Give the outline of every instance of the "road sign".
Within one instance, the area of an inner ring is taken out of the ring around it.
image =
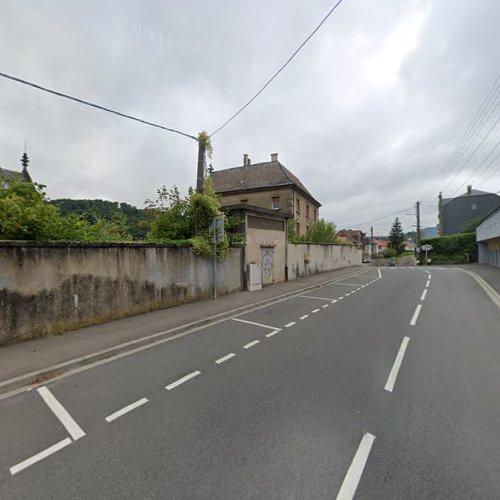
[[[426,244],[422,245],[421,249],[426,252],[429,251],[431,251],[433,249],[432,245],[431,245]]]
[[[210,231],[212,235],[212,241],[217,242],[224,242],[224,215],[220,215],[213,218],[210,227]]]

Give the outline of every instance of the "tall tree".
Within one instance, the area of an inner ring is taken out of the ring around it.
[[[389,239],[391,247],[396,251],[398,255],[402,253],[404,249],[404,244],[405,236],[400,222],[397,216],[391,228],[389,235]]]

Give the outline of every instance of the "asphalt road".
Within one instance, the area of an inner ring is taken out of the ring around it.
[[[500,311],[471,277],[460,270],[385,268],[380,272],[372,267],[358,276],[267,306],[160,345],[57,379],[43,386],[0,401],[0,499],[136,498],[211,499],[304,499],[351,498],[384,499],[464,498],[499,499],[500,492]]]

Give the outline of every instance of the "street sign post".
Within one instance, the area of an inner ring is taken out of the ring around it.
[[[425,244],[421,246],[421,250],[424,251],[425,251],[425,263],[428,264],[428,251],[430,251],[433,249],[432,245],[426,244]]]
[[[217,296],[217,243],[224,242],[224,215],[220,215],[213,218],[210,227],[210,232],[212,236],[212,240],[214,247],[214,265],[213,288],[213,299],[216,300]]]

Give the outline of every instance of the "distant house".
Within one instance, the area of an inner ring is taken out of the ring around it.
[[[416,243],[411,240],[405,240],[403,243],[405,252],[406,251],[415,251],[416,247]]]
[[[0,166],[0,182],[2,183],[3,187],[7,187],[10,183],[15,182],[33,182],[30,176],[27,168],[29,163],[29,158],[27,154],[23,153],[21,160],[22,168],[21,172],[5,169]]]
[[[388,241],[386,240],[382,240],[374,238],[372,243],[373,247],[372,252],[373,255],[379,255],[386,249],[388,245]]]
[[[462,227],[468,222],[474,220],[480,220],[493,210],[500,206],[500,196],[496,194],[472,189],[472,186],[469,185],[466,192],[458,197],[445,199],[439,194],[438,210],[439,216],[439,235],[447,235],[460,233]]]
[[[363,250],[365,246],[365,241],[366,235],[360,230],[352,230],[341,230],[337,233],[341,240],[345,242],[350,242],[351,244],[359,249]]]
[[[274,153],[270,156],[272,161],[252,164],[248,155],[244,155],[242,166],[211,172],[215,192],[219,195],[222,206],[249,205],[277,211],[293,216],[294,226],[297,236],[305,235],[309,227],[319,219],[319,209],[321,205],[312,195],[298,178],[278,161],[278,154]]]

